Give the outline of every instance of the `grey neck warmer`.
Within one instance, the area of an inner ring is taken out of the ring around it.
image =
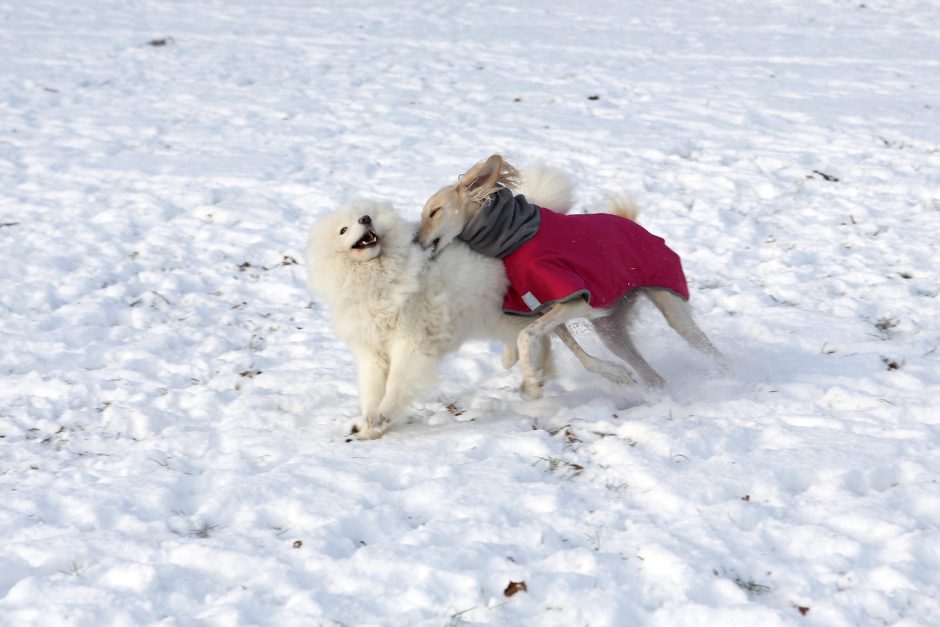
[[[535,236],[540,226],[540,212],[538,207],[529,203],[523,195],[514,196],[509,188],[502,188],[492,194],[484,201],[475,217],[470,220],[457,238],[468,244],[470,248],[484,255],[501,259],[509,255]]]

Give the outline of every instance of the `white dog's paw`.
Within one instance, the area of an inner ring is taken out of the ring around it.
[[[523,397],[528,400],[533,400],[542,398],[543,394],[543,383],[534,379],[525,379],[520,388],[520,392]]]
[[[513,344],[507,344],[503,346],[502,359],[502,365],[506,370],[510,370],[519,360],[519,353],[517,347]]]
[[[390,419],[386,416],[381,414],[376,416],[367,416],[361,425],[357,424],[352,427],[348,441],[353,439],[364,440],[372,440],[380,438],[388,428],[390,424]]]

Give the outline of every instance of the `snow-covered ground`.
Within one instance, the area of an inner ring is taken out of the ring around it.
[[[5,0],[0,12],[0,625],[35,625],[800,625],[940,625],[940,129],[940,5],[926,0],[728,2],[658,1],[397,2]],[[674,336],[652,311],[642,317],[642,348],[672,384],[662,396],[611,386],[560,353],[561,376],[533,403],[518,398],[519,373],[500,370],[498,345],[472,343],[444,363],[440,388],[415,408],[414,419],[377,442],[344,442],[358,407],[352,356],[330,330],[328,312],[307,294],[301,254],[311,220],[357,194],[390,199],[412,219],[429,193],[495,150],[519,164],[538,158],[566,167],[580,179],[582,206],[588,209],[612,189],[632,189],[642,207],[641,222],[683,254],[699,322],[736,364],[724,378]],[[509,582],[525,582],[526,590],[506,597]]]

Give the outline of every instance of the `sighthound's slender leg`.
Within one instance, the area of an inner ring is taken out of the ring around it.
[[[590,372],[600,375],[615,383],[623,385],[636,384],[636,380],[629,371],[617,364],[597,358],[586,352],[582,346],[578,343],[564,324],[555,328],[555,333],[579,360],[583,367]]]
[[[689,345],[714,359],[724,370],[728,367],[727,360],[696,323],[693,317],[691,308],[687,301],[670,291],[662,289],[646,289],[646,294],[663,315],[670,327],[686,341]]]
[[[600,339],[614,354],[623,359],[638,373],[640,377],[648,386],[656,388],[664,387],[665,381],[642,356],[636,348],[629,333],[629,318],[630,310],[635,302],[635,298],[627,297],[615,305],[609,315],[592,321]]]

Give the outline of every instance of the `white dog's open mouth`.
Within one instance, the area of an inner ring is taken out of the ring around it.
[[[373,229],[369,229],[352,247],[354,249],[364,249],[373,247],[379,243],[379,238]]]

